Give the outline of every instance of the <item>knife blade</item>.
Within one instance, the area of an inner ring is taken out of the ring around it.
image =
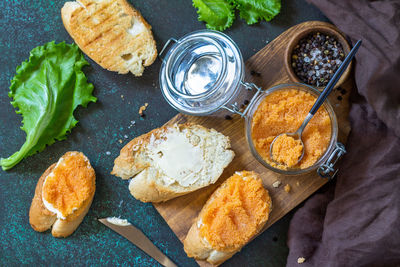
[[[111,223],[106,217],[102,219],[98,219],[99,221],[111,229],[127,239],[157,261],[162,265],[166,267],[176,267],[178,266],[174,263],[164,254],[146,237],[142,231],[134,226],[128,222],[126,225],[118,224]]]

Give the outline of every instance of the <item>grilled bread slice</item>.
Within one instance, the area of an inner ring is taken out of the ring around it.
[[[94,196],[95,188],[95,173],[88,160],[82,153],[72,151],[63,155],[57,163],[51,165],[43,174],[40,178],[37,184],[29,213],[29,220],[32,227],[35,231],[43,232],[51,228],[53,237],[66,237],[72,234],[80,224],[90,208]]]
[[[198,260],[207,260],[210,264],[218,265],[234,255],[238,251],[261,231],[268,219],[272,206],[271,199],[260,178],[255,172],[241,171],[243,172],[237,172],[218,187],[216,191],[212,194],[202,209],[197,219],[190,229],[184,241],[184,249],[189,257],[193,257]]]
[[[61,11],[62,18],[65,28],[80,48],[84,52],[101,66],[106,69],[123,74],[130,72],[137,76],[141,76],[144,70],[144,67],[152,64],[156,58],[157,54],[156,44],[151,31],[151,27],[144,19],[140,13],[124,0],[82,0],[74,2],[66,2]]]
[[[199,125],[191,124],[175,124],[171,126],[164,126],[134,139],[121,149],[120,155],[115,160],[112,174],[125,179],[132,178],[129,185],[130,192],[135,198],[145,202],[159,202],[168,200],[204,187],[217,181],[224,169],[232,160],[234,156],[234,152],[230,150],[230,139],[213,129],[208,129]]]

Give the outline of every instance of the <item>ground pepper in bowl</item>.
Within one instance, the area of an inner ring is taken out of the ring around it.
[[[325,34],[317,32],[308,35],[300,40],[298,44],[294,48],[291,57],[291,64],[295,74],[304,83],[318,87],[325,87],[346,56],[342,45],[335,37]]]

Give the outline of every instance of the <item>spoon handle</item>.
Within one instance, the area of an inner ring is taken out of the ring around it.
[[[336,84],[339,80],[343,73],[346,69],[355,55],[362,42],[363,41],[359,40],[357,42],[349,53],[344,60],[338,69],[330,80],[327,85],[314,104],[309,113],[313,115],[314,115],[323,103],[327,97],[331,92]]]

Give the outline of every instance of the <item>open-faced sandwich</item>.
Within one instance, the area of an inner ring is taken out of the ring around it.
[[[78,152],[68,152],[61,157],[57,163],[51,165],[43,174],[40,178],[37,184],[34,197],[30,208],[29,219],[32,228],[38,232],[42,232],[52,228],[52,235],[55,237],[66,237],[72,234],[83,220],[89,209],[93,199],[95,191],[95,172],[86,156],[82,153]]]
[[[129,186],[130,192],[136,198],[144,202],[156,202],[165,201],[186,194],[214,183],[218,180],[224,169],[233,160],[234,152],[230,148],[229,138],[213,129],[208,129],[199,125],[191,124],[176,124],[168,126],[164,126],[134,139],[124,146],[114,163],[113,174],[124,179],[131,179]]]
[[[193,257],[198,260],[205,260],[217,266],[232,256],[261,231],[268,219],[272,206],[272,202],[267,190],[263,186],[262,182],[258,175],[253,172],[244,171],[237,172],[223,183],[218,188],[210,197],[202,209],[196,220],[190,229],[184,241],[184,249],[189,257]]]

